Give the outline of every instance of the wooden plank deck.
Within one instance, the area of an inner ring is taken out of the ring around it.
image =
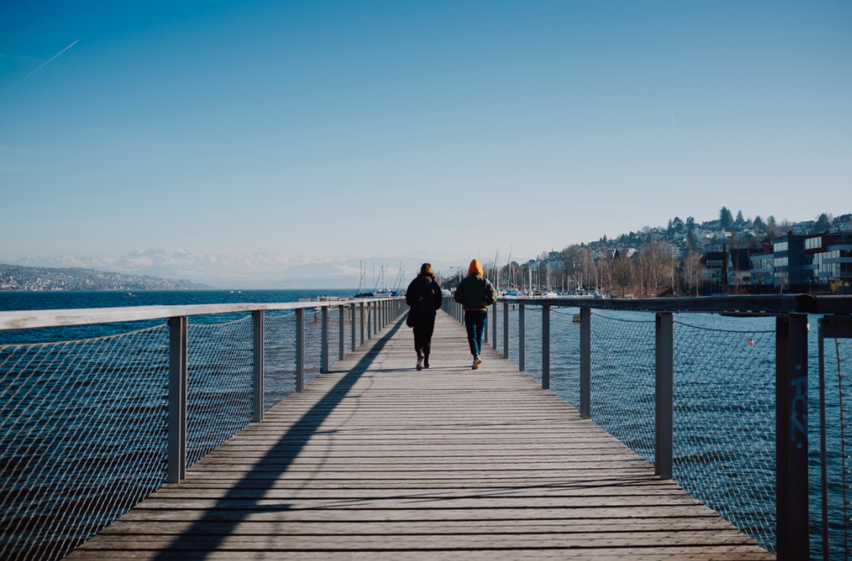
[[[411,331],[399,321],[296,394],[269,411],[263,423],[250,426],[189,469],[185,483],[165,486],[71,554],[70,559],[125,559],[143,560],[327,559],[413,560],[434,559],[702,559],[758,560],[775,559],[752,540],[672,482],[659,481],[652,466],[547,389],[488,347],[481,370],[472,371],[463,327],[439,311],[433,342],[432,369],[416,372]]]

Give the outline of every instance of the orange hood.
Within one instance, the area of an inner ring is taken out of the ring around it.
[[[484,274],[483,269],[480,263],[477,259],[473,259],[470,264],[468,272],[468,275],[474,275],[478,274],[482,277]]]

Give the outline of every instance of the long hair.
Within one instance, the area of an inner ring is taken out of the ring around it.
[[[420,276],[430,276],[434,281],[435,277],[433,268],[430,263],[424,263],[421,267],[420,272]]]

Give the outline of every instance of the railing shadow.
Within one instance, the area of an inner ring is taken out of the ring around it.
[[[258,505],[256,510],[250,507],[230,511],[243,516],[223,521],[215,512],[235,499],[246,500],[240,492],[250,489],[256,492],[260,489],[257,485],[259,481],[266,480],[271,483],[286,472],[290,465],[298,456],[298,451],[307,444],[313,434],[317,433],[320,426],[333,411],[400,328],[404,319],[398,321],[334,387],[293,425],[252,469],[209,510],[155,557],[156,561],[174,560],[178,551],[182,559],[204,560],[217,549],[235,527],[242,523],[244,518],[257,511],[270,511],[268,507]],[[204,526],[213,522],[222,530],[214,534],[204,531]],[[287,447],[287,457],[282,457],[276,453],[280,447]],[[196,537],[200,535],[204,536],[202,546]],[[276,468],[278,473],[270,474],[270,467]],[[282,504],[277,509],[287,509]]]

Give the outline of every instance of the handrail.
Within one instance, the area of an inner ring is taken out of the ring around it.
[[[764,313],[769,315],[795,313],[825,314],[832,313],[852,313],[852,296],[816,296],[805,294],[797,295],[753,295],[674,298],[622,299],[582,298],[564,298],[500,297],[497,302],[502,303],[584,308],[667,313]]]
[[[246,312],[307,309],[335,307],[400,299],[401,297],[367,298],[321,302],[253,303],[182,305],[170,306],[136,306],[105,308],[86,308],[51,310],[27,310],[0,312],[0,331],[9,330],[67,326],[159,319],[182,316],[191,316]]]

